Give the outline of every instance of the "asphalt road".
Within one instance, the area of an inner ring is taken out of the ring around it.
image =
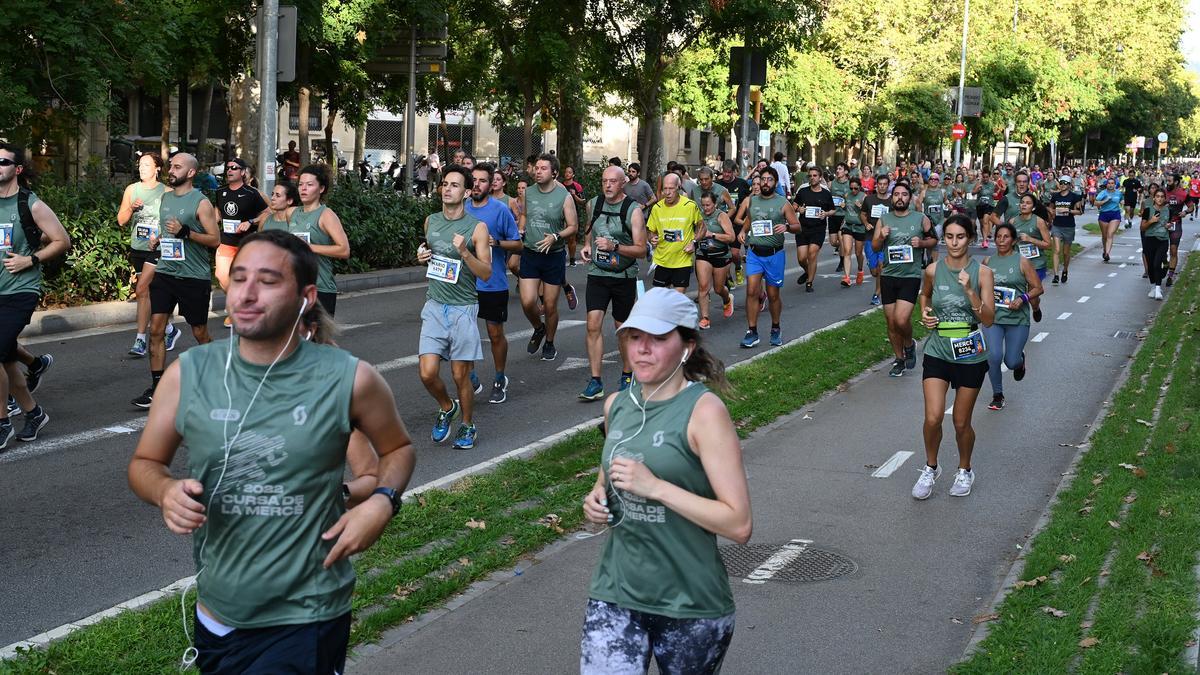
[[[1027,353],[1030,374],[1019,384],[1006,374],[1007,408],[997,413],[985,408],[991,389],[986,383],[974,412],[978,440],[973,463],[977,476],[973,494],[962,499],[947,496],[957,458],[948,416],[940,461],[946,470],[927,502],[914,501],[909,493],[924,458],[921,436],[922,398],[919,371],[899,379],[887,378],[885,364],[856,381],[844,392],[804,408],[758,432],[744,443],[755,521],[753,544],[776,550],[791,541],[853,559],[857,571],[831,580],[800,584],[772,578],[758,585],[731,578],[737,605],[737,628],[724,670],[731,673],[923,673],[943,671],[960,658],[972,632],[971,616],[984,613],[1072,460],[1093,421],[1137,347],[1135,336],[1163,305],[1147,298],[1136,235],[1124,232],[1110,264],[1101,263],[1096,246],[1073,265],[1069,284],[1048,288],[1043,322],[1034,325]],[[604,537],[555,545],[516,576],[509,572],[495,575],[498,584],[449,611],[394,630],[378,645],[361,648],[348,672],[543,673],[577,670],[579,636],[588,582]],[[897,453],[914,453],[887,477],[871,476]]]
[[[52,352],[56,360],[37,396],[52,418],[36,443],[11,445],[0,457],[0,605],[0,646],[15,642],[108,608],[194,573],[189,539],[169,534],[156,510],[138,501],[127,488],[125,470],[145,414],[128,403],[149,384],[148,364],[125,354],[134,336],[131,326],[35,339],[28,342],[35,352]],[[601,404],[576,400],[587,379],[583,306],[572,313],[562,301],[558,359],[545,363],[524,353],[530,329],[513,294],[508,331],[512,336],[508,374],[511,380],[508,402],[497,406],[486,404],[487,392],[477,397],[476,420],[480,435],[477,448],[465,451],[431,443],[429,434],[436,408],[418,380],[415,363],[425,287],[422,283],[345,295],[339,300],[337,317],[346,329],[339,343],[360,357],[382,367],[417,447],[418,463],[412,486],[430,481],[601,415]],[[825,248],[816,293],[808,294],[795,284],[795,259],[791,249],[782,323],[785,341],[868,309],[871,285],[842,289],[833,273],[836,261]],[[711,350],[730,364],[767,348],[768,318],[761,320],[762,346],[748,351],[737,346],[745,330],[742,292],[733,319],[724,320],[718,310],[705,337]],[[620,369],[615,359],[604,365],[606,386],[616,387]],[[479,376],[489,384],[493,371],[487,345]],[[582,297],[586,267],[568,270]],[[606,328],[606,351],[616,350],[610,323]],[[174,465],[177,475],[186,469],[186,454],[181,452]],[[218,318],[208,325],[214,336],[226,334]],[[179,340],[179,351],[195,344],[188,334]]]

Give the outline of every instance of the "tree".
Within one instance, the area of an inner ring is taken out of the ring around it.
[[[912,149],[919,158],[922,148],[935,144],[939,138],[947,136],[954,119],[943,98],[944,86],[933,82],[907,82],[890,87],[884,96],[885,111],[882,117],[890,131]]]
[[[732,128],[736,118],[735,88],[728,83],[729,73],[730,45],[728,41],[714,39],[710,36],[704,36],[670,65],[664,76],[662,96],[662,106],[677,118],[684,126],[692,128],[710,128],[723,134]]]
[[[837,67],[831,59],[823,54],[791,52],[784,65],[772,68],[768,78],[769,84],[763,90],[764,115],[767,126],[775,130],[797,134],[808,140],[810,147],[810,161],[816,162],[816,148],[822,139],[846,140],[852,138],[859,128],[859,114],[863,108],[856,98],[856,88],[852,86],[846,74]]]

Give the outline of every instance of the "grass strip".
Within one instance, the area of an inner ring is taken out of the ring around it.
[[[1197,583],[1193,570],[1200,541],[1200,493],[1196,489],[1200,475],[1200,351],[1195,316],[1200,299],[1200,265],[1187,266],[1130,366],[1130,377],[1113,399],[1113,404],[1078,465],[1077,474],[1052,508],[1048,525],[1031,541],[1021,580],[1046,579],[1036,585],[1011,590],[998,609],[999,618],[975,653],[952,669],[957,673],[1029,672],[1177,672],[1185,669],[1181,656],[1195,626]],[[1047,606],[1067,613],[1061,619],[1044,610]],[[1102,568],[1111,551],[1111,568]]]
[[[587,430],[564,440],[530,458],[506,460],[489,473],[467,477],[448,489],[425,492],[401,511],[374,546],[354,559],[359,578],[353,603],[356,619],[351,634],[351,646],[376,640],[383,631],[440,604],[496,570],[505,569],[583,523],[581,500],[594,481],[603,440],[596,430]],[[735,391],[725,400],[742,437],[833,390],[891,354],[881,311],[850,319],[847,323],[728,372]],[[24,651],[20,656],[0,663],[0,674],[67,673],[164,672],[175,670],[187,644],[182,630],[179,596],[173,596],[141,610],[127,612],[82,629],[42,649]],[[188,598],[189,631],[194,600],[194,593]]]

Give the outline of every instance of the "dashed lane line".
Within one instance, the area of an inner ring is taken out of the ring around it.
[[[1030,340],[1031,342],[1038,343],[1042,342],[1049,334],[1049,332],[1040,332]]]
[[[1077,302],[1081,304],[1086,303],[1089,299],[1090,301],[1090,296],[1083,296],[1079,298]]]
[[[1070,312],[1064,312],[1057,317],[1057,320],[1065,320],[1069,318],[1073,314]]]
[[[910,451],[897,451],[882,465],[881,465],[870,475],[875,478],[887,478],[903,465],[914,453]]]

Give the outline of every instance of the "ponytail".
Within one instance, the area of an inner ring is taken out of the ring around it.
[[[677,330],[684,341],[694,343],[690,353],[682,368],[683,374],[688,381],[705,383],[708,388],[721,394],[729,394],[732,390],[732,386],[728,380],[723,362],[705,348],[701,343],[698,331],[680,326]]]

